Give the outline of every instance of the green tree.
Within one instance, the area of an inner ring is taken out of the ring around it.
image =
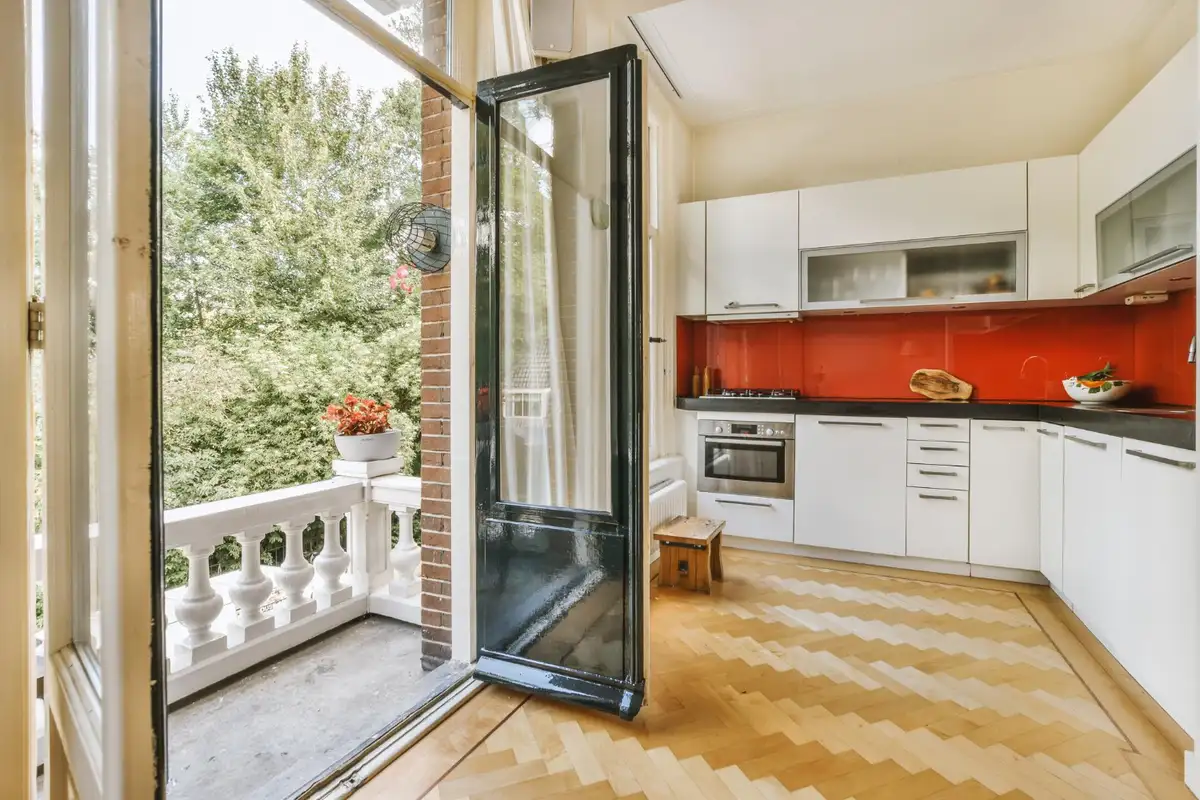
[[[402,432],[407,470],[418,469],[420,381],[420,295],[391,288],[388,278],[399,265],[382,238],[382,224],[395,204],[420,200],[420,87],[413,79],[377,94],[354,89],[344,73],[313,65],[306,49],[296,45],[285,63],[268,66],[226,50],[211,55],[207,95],[194,126],[174,96],[167,101],[163,121],[163,366],[165,498],[169,508],[325,479],[335,456],[330,430],[318,420],[325,407],[350,392],[393,403],[392,425]],[[182,563],[168,561],[168,580],[180,580]],[[232,544],[218,558],[220,568],[237,555]]]

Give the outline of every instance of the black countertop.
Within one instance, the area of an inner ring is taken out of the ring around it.
[[[807,415],[926,417],[1037,421],[1069,426],[1104,434],[1195,450],[1195,409],[1168,406],[1137,408],[1103,405],[1082,405],[1069,402],[989,401],[935,401],[922,399],[758,398],[733,398],[721,397],[681,398],[676,401],[677,408],[692,411],[721,412],[756,412]]]

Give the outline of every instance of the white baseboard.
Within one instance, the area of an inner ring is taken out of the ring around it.
[[[789,543],[723,535],[723,546],[738,549],[828,560],[967,577],[974,577],[1040,585],[1048,583],[1041,573],[1031,571],[974,565],[966,563],[902,556],[891,556],[836,549],[816,547]]]

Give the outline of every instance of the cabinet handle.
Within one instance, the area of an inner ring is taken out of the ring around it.
[[[960,449],[956,447],[921,446],[919,449],[922,451],[935,452],[956,452]]]
[[[982,426],[983,430],[990,431],[1017,431],[1024,432],[1025,428],[1022,426],[985,425]]]
[[[957,477],[958,473],[954,471],[941,471],[920,469],[918,474],[930,476]]]
[[[818,420],[819,425],[859,426],[866,427],[884,427],[884,423],[876,422],[842,421],[828,420]]]
[[[1193,246],[1188,244],[1182,244],[1167,248],[1144,258],[1125,268],[1120,270],[1118,274],[1128,274],[1140,272],[1150,267],[1157,261],[1166,257],[1193,250]]]
[[[894,297],[892,298],[880,298],[862,299],[858,301],[862,305],[885,304],[927,303],[932,298],[912,297]],[[947,301],[953,300],[953,298],[944,298],[937,298],[938,300]]]
[[[1072,441],[1102,450],[1107,450],[1107,443],[1100,442],[1096,442],[1072,435],[1064,435],[1064,439]]]
[[[1039,434],[1052,437],[1057,439],[1059,434],[1055,431],[1043,429],[1039,428],[1037,431]]]
[[[919,426],[925,428],[957,428],[961,427],[959,423],[919,423]]]
[[[724,308],[728,310],[752,308],[781,308],[780,304],[772,302],[768,303],[742,303],[735,301],[731,301],[725,304]]]
[[[935,495],[920,493],[918,495],[919,499],[936,500],[958,501],[958,496]]]
[[[1082,284],[1073,290],[1074,293],[1078,293],[1087,290],[1096,288],[1096,283],[1091,282]]]
[[[719,504],[728,505],[734,505],[754,507],[765,508],[773,508],[773,505],[769,503],[730,500],[718,498],[714,501]]]
[[[1154,462],[1177,467],[1193,471],[1196,467],[1196,463],[1177,460],[1167,458],[1148,453],[1138,450],[1131,450],[1127,449],[1125,452],[1130,455]]]

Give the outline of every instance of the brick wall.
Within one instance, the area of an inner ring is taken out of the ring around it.
[[[422,386],[421,424],[422,532],[422,665],[430,670],[450,658],[451,627],[450,540],[450,332],[449,327],[450,269],[423,277],[421,285],[422,328],[421,338]],[[436,91],[425,86],[422,95],[422,200],[446,208],[450,208],[450,103]],[[446,0],[424,0],[425,55],[444,68],[445,64]]]

